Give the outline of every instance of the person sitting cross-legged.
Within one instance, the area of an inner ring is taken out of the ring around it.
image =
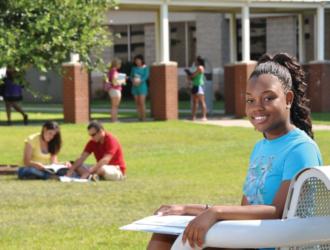
[[[19,168],[18,173],[18,178],[22,180],[39,179],[47,180],[48,179],[58,179],[55,175],[46,170],[46,165],[55,164],[59,164],[57,156],[61,148],[62,142],[60,128],[56,122],[52,121],[46,121],[42,127],[41,132],[33,134],[27,137],[25,144],[23,158],[23,165],[25,166]],[[69,167],[69,164],[65,164]]]
[[[83,179],[99,177],[102,179],[115,181],[119,180],[123,180],[126,176],[125,177],[126,165],[124,159],[122,147],[116,138],[110,133],[105,130],[100,122],[96,121],[91,121],[87,127],[88,133],[91,138],[86,145],[81,155],[74,163],[68,172],[66,176],[73,176],[75,172]],[[92,153],[93,153],[97,161],[92,167],[88,167],[83,164],[88,157]]]

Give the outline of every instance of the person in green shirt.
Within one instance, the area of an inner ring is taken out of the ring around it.
[[[202,111],[202,120],[205,121],[207,120],[207,111],[204,92],[203,86],[204,84],[204,75],[205,67],[204,69],[205,64],[204,59],[200,56],[198,56],[195,61],[196,69],[189,77],[191,79],[192,83],[192,91],[191,89],[192,97],[192,120],[196,120],[196,115],[198,104],[201,103]]]

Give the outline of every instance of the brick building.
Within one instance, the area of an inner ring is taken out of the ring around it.
[[[110,11],[106,14],[105,21],[113,35],[113,47],[105,49],[104,58],[107,63],[114,57],[118,57],[128,64],[136,54],[143,54],[148,65],[158,62],[174,61],[178,63],[178,89],[185,87],[185,75],[183,69],[191,65],[196,55],[200,55],[206,58],[209,66],[209,70],[213,77],[213,89],[224,96],[224,66],[238,61],[256,60],[264,53],[287,52],[295,56],[303,63],[314,61],[330,60],[330,1],[292,0],[265,1],[255,0],[211,0],[207,1],[197,0],[121,0],[118,9]],[[50,83],[59,80],[49,76],[49,88],[44,87],[38,88],[53,94],[55,101],[61,101],[61,89],[54,90],[51,86],[60,86]],[[92,95],[96,96],[101,86],[101,75],[92,72],[91,77]],[[34,72],[29,77],[33,78],[36,85],[41,81]]]

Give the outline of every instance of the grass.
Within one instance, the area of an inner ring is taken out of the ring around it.
[[[123,182],[103,182],[83,184],[79,183],[61,183],[54,181],[19,181],[13,176],[0,176],[1,199],[0,220],[0,249],[144,249],[151,234],[146,233],[119,231],[119,227],[151,214],[161,204],[181,203],[238,204],[240,200],[242,185],[247,168],[249,155],[254,143],[262,136],[250,128],[226,128],[180,121],[173,122],[160,122],[105,124],[106,129],[118,137],[123,147],[128,168],[128,179]],[[24,139],[30,134],[40,130],[40,124],[33,124],[26,127],[22,126],[1,127],[0,141],[1,163],[14,164],[21,160]],[[64,143],[60,156],[60,160],[73,160],[79,155],[88,139],[85,125],[60,124]],[[325,164],[329,164],[330,160],[328,145],[330,138],[330,131],[316,131],[316,139],[322,151]],[[61,115],[52,113],[46,114],[30,114],[40,121],[55,117],[61,122]],[[93,158],[89,157],[88,162],[93,164]]]

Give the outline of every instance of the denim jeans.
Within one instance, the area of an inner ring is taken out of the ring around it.
[[[18,171],[18,178],[23,180],[24,179],[37,179],[48,180],[51,175],[50,173],[43,171],[37,169],[33,167],[20,167]]]

